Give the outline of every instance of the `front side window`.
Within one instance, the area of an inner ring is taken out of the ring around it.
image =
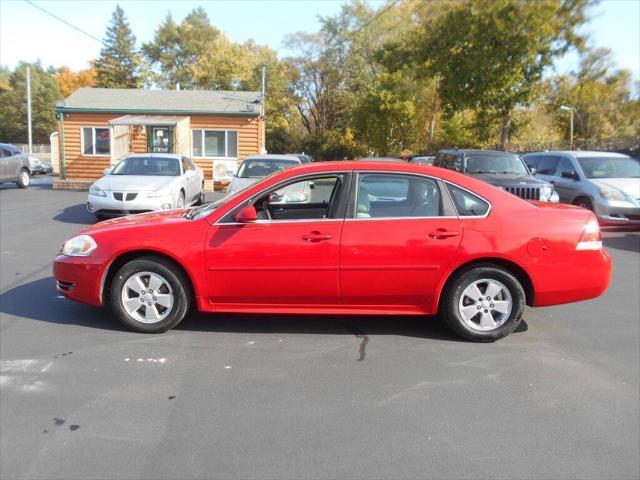
[[[563,158],[560,159],[555,172],[555,176],[560,177],[562,176],[563,172],[575,172],[575,168],[574,167],[569,159],[563,157]]]
[[[199,157],[224,158],[237,158],[238,140],[238,133],[234,130],[217,130],[195,129],[192,132],[192,157]]]
[[[546,175],[553,175],[557,167],[559,161],[557,157],[547,156],[543,156],[540,160],[538,164],[537,170],[537,174]]]
[[[110,139],[109,128],[91,127],[82,127],[82,151],[83,155],[110,155]]]
[[[483,216],[489,211],[490,206],[486,201],[466,190],[451,184],[447,184],[447,186],[459,216]]]
[[[337,207],[338,195],[342,183],[342,176],[330,176],[307,178],[270,191],[257,199],[254,203],[259,219],[275,221],[298,220],[318,220],[333,218]]]
[[[417,176],[397,174],[371,173],[358,175],[355,212],[355,217],[360,219],[375,218],[395,218],[434,217],[442,215],[442,202],[439,187],[434,179]]]

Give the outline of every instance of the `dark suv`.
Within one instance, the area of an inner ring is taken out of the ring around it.
[[[543,181],[534,177],[520,156],[508,152],[484,150],[466,150],[448,149],[439,151],[433,164],[435,166],[450,169],[471,176],[507,191],[524,199],[552,202],[558,202],[558,196],[549,182]]]

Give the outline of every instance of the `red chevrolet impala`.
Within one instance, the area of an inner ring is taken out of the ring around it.
[[[309,164],[279,172],[227,198],[195,208],[142,214],[111,220],[85,229],[64,244],[53,265],[58,290],[67,298],[95,306],[110,305],[117,318],[127,327],[140,332],[163,332],[177,325],[192,306],[203,312],[428,315],[439,313],[456,333],[472,341],[492,341],[507,335],[519,326],[525,305],[536,307],[586,300],[601,295],[610,284],[611,262],[602,245],[598,223],[592,212],[578,207],[526,201],[487,184],[449,170],[412,164],[364,161]]]

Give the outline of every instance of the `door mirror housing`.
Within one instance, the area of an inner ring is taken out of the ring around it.
[[[580,179],[575,171],[563,171],[561,175],[564,178],[576,180],[576,181]]]
[[[257,213],[255,207],[251,205],[244,207],[237,212],[233,217],[236,222],[241,223],[252,223],[257,221]]]
[[[530,168],[530,171],[531,175],[536,175],[537,171],[537,169],[535,168]]]
[[[106,168],[103,170],[103,174],[105,175],[109,175],[111,174],[112,168]]]

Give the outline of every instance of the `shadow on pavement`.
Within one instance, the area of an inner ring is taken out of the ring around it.
[[[53,220],[64,223],[87,225],[95,224],[97,220],[94,215],[87,211],[86,205],[83,203],[81,204],[74,205],[64,208],[60,213],[53,217]]]
[[[639,253],[640,251],[640,234],[634,233],[627,233],[623,236],[615,236],[607,237],[603,238],[603,243],[605,248],[609,248]]]
[[[437,317],[401,316],[284,315],[270,314],[214,314],[192,313],[176,328],[182,331],[256,333],[331,334],[339,335],[352,334],[361,338],[373,335],[395,335],[438,340],[459,342],[463,341],[449,331]],[[55,281],[51,276],[20,285],[0,294],[0,312],[21,318],[63,325],[76,325],[91,328],[118,331],[127,330],[119,324],[108,308],[101,309],[83,305],[60,297],[55,287]],[[516,331],[527,331],[527,326],[524,320]]]

